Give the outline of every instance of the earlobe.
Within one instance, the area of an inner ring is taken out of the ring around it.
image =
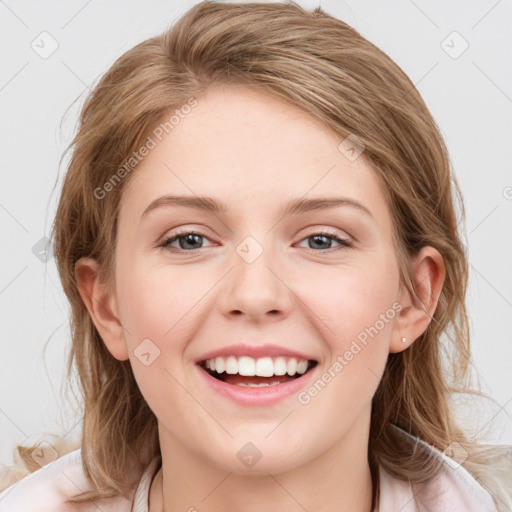
[[[83,301],[87,308],[93,322],[97,330],[111,354],[117,359],[123,361],[129,358],[122,325],[119,318],[116,298],[113,290],[110,290],[108,286],[99,279],[98,268],[98,263],[93,258],[80,258],[75,265],[75,276],[79,291]]]
[[[402,308],[395,322],[390,347],[390,353],[397,353],[406,349],[420,336],[424,333],[433,318],[443,286],[445,275],[445,267],[443,259],[439,252],[433,247],[428,246],[422,248],[411,262],[411,278],[417,298],[404,287],[401,290],[399,300]],[[403,343],[403,338],[407,339]]]

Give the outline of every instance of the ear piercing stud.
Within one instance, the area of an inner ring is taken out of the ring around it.
[[[407,339],[406,337],[402,337],[401,339],[402,343],[406,343]]]

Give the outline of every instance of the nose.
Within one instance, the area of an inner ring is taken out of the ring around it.
[[[263,248],[261,254],[254,260],[245,257],[243,251],[234,253],[232,261],[232,269],[224,279],[218,302],[222,313],[231,317],[238,316],[252,322],[259,322],[271,320],[280,320],[289,315],[293,304],[293,295],[291,284],[286,282],[286,277],[281,276],[280,267],[274,251]]]

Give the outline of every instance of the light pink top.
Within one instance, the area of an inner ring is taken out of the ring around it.
[[[376,512],[499,512],[490,495],[463,467],[436,449],[418,441],[443,461],[443,468],[436,477],[423,484],[415,484],[395,478],[379,467],[380,497]],[[86,479],[81,464],[81,453],[78,449],[63,456],[17,482],[0,493],[0,512],[70,512],[72,507],[64,503],[65,497],[90,489],[90,485]],[[79,506],[76,510],[88,512],[147,512],[149,491],[152,480],[160,466],[159,458],[155,458],[142,474],[137,488],[130,499],[122,497],[99,501]]]

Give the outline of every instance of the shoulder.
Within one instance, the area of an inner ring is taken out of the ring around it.
[[[73,504],[67,503],[67,499],[82,492],[91,490],[91,486],[82,467],[81,450],[77,449],[61,457],[23,478],[0,493],[0,512],[89,512],[89,510],[97,512],[98,508],[97,504],[91,502],[83,504]],[[123,512],[131,510],[131,502],[122,496],[113,500],[102,501],[101,508],[102,512]]]
[[[482,485],[466,468],[444,453],[405,432],[411,441],[418,442],[433,455],[441,461],[441,468],[434,478],[422,483],[416,483],[406,480],[401,480],[392,476],[380,466],[379,471],[380,491],[379,512],[389,512],[399,510],[403,512],[418,512],[426,510],[434,512],[498,512],[498,508],[493,498],[488,486]]]
[[[455,460],[452,466],[446,461],[437,475],[426,482],[416,483],[397,479],[388,474],[383,468],[379,469],[380,477],[381,495],[379,512],[392,512],[399,510],[406,512],[422,512],[426,509],[430,512],[498,512],[497,507],[490,493],[474,479],[472,475],[461,466],[455,467]]]

